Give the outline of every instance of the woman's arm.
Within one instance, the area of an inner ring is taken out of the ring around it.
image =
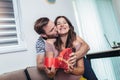
[[[84,66],[83,57],[81,60],[80,58],[77,62],[76,67],[74,67],[72,72],[71,73],[75,75],[83,75],[84,71]]]

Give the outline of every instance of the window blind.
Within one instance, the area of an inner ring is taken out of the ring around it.
[[[14,12],[13,4],[12,0],[0,0],[0,47],[10,46],[17,45],[18,45],[18,41],[17,34],[16,26]]]

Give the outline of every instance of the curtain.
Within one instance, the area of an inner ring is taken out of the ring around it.
[[[117,24],[115,16],[113,11],[114,11],[112,7],[112,0],[73,0],[73,5],[75,12],[77,22],[79,31],[80,31],[80,35],[82,35],[82,38],[89,44],[90,48],[90,50],[88,54],[92,53],[93,54],[97,52],[103,51],[111,49],[112,42],[114,38],[116,38],[116,39],[114,40],[119,41],[120,36],[119,38],[117,38],[115,37],[120,35],[119,34],[118,28],[118,24]],[[91,60],[92,68],[94,69],[95,73],[97,76],[99,80],[119,80],[117,79],[116,79],[116,75],[118,72],[116,74],[115,69],[117,67],[112,65],[116,63],[112,61],[114,60],[110,58],[102,58],[100,59],[95,59]],[[109,28],[111,28],[111,27],[113,28],[109,31],[115,30],[115,33],[112,34],[112,36],[114,35],[114,37],[112,37],[111,38],[110,34],[106,33]],[[106,10],[108,12],[102,12],[102,9]],[[111,26],[115,26],[115,28],[113,27]],[[118,65],[118,63],[115,64]],[[117,35],[115,36],[116,33]]]

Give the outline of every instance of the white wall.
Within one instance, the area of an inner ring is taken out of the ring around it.
[[[64,15],[66,16],[72,21],[73,25],[77,26],[76,25],[76,21],[75,20],[73,8],[71,0],[56,0],[56,3],[54,4],[49,4],[45,1],[47,0],[20,0],[21,11],[22,21],[22,31],[24,35],[24,39],[26,42],[27,47],[27,51],[19,52],[12,53],[0,54],[0,74],[16,70],[25,68],[29,66],[35,66],[36,64],[36,60],[35,47],[35,43],[38,37],[37,33],[35,33],[34,29],[33,31],[33,27],[35,20],[39,18],[39,17],[46,16],[52,19],[53,20],[54,20],[56,16],[60,15]]]
[[[117,14],[117,18],[120,26],[120,0],[111,0],[113,1],[113,5],[116,13]]]

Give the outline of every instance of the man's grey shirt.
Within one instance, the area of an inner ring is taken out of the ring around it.
[[[43,38],[41,37],[40,36],[36,43],[36,53],[39,54],[45,54],[45,42]]]

